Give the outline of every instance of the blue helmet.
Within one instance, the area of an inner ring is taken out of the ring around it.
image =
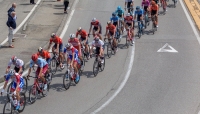
[[[118,5],[117,10],[121,10],[121,6],[119,6]]]
[[[113,11],[112,16],[114,16],[115,18],[116,14],[115,11],[114,13]]]
[[[141,8],[139,7],[141,6],[138,6],[137,5],[136,10]]]

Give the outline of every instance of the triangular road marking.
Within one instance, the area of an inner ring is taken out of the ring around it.
[[[172,46],[170,46],[167,42],[163,47],[158,50],[157,52],[167,52],[178,53],[177,49],[176,51]],[[171,49],[163,49],[167,47]]]

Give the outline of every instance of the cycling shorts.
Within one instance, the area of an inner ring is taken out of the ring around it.
[[[46,62],[50,65],[51,59],[52,58],[48,58],[47,60],[46,58]]]
[[[81,42],[86,40],[86,38],[80,37],[80,40]],[[86,44],[88,44],[88,40],[87,39]]]
[[[100,52],[100,47],[96,47],[96,54],[98,54],[99,56]],[[105,46],[103,45],[102,47],[104,51]]]
[[[63,45],[62,42],[59,46],[59,53],[62,52]],[[57,44],[55,44],[54,46],[55,50],[57,48]]]
[[[43,68],[42,73],[45,74],[48,69],[48,64],[46,64]],[[36,76],[39,76],[40,69],[40,67],[37,67],[36,74]],[[41,77],[37,77],[39,78]]]
[[[94,27],[93,30],[96,31],[98,30],[98,27]],[[102,28],[100,24],[100,29],[99,34],[103,33],[101,32]]]
[[[144,6],[144,11],[147,12],[148,6]]]
[[[12,92],[14,92],[16,89],[17,85],[18,84],[14,82],[10,83],[12,84],[10,90]],[[19,87],[17,89],[18,91],[22,91],[22,89],[24,85],[24,81],[22,81],[19,83]]]
[[[151,15],[156,15],[157,14],[157,10],[152,10],[151,13]]]

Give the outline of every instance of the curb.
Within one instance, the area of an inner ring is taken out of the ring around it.
[[[186,5],[188,10],[189,10],[192,17],[195,23],[195,24],[199,31],[200,31],[200,12],[199,14],[200,10],[199,0],[198,1],[196,0],[184,0],[185,5]]]
[[[63,28],[64,28],[66,20],[68,19],[68,15],[71,11],[71,9],[69,9],[68,10],[68,14],[63,17],[65,18],[62,19],[62,21],[59,26],[56,32],[54,33],[59,34],[59,37],[61,33]],[[24,65],[25,70],[23,71],[27,70],[28,70],[28,69],[30,62],[28,62],[24,64]],[[48,47],[49,42],[49,40],[43,47],[42,45],[43,49],[46,49],[47,45]],[[1,76],[0,79],[0,83],[4,82],[4,76]],[[74,0],[73,1],[72,0],[69,0],[73,3],[69,4],[70,8],[73,6],[74,1]],[[37,12],[32,13],[34,14]],[[62,2],[64,1],[59,1]],[[29,21],[28,19],[27,22]]]

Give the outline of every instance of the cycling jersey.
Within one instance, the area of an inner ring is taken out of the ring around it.
[[[101,25],[100,23],[97,19],[95,22],[91,22],[91,25],[94,25],[94,27],[102,26]]]
[[[85,30],[81,30],[81,32],[76,32],[76,37],[78,37],[78,34],[79,36],[80,34],[81,38],[86,38],[87,36],[87,32]]]
[[[62,39],[60,37],[56,36],[54,37],[56,38],[50,38],[50,45],[53,41],[55,44],[62,44]]]
[[[156,15],[158,10],[158,5],[155,5],[150,7],[151,13],[151,15]]]
[[[71,48],[73,49],[67,50],[66,46],[64,49],[64,53],[67,54],[68,54],[68,59],[69,57],[71,61],[73,58],[72,59],[73,56],[73,52],[74,54],[74,61],[77,61],[78,59],[78,50],[74,47]]]
[[[23,85],[24,85],[24,81],[22,80],[24,80],[22,76],[21,78],[21,75],[17,73],[14,74],[15,77],[13,78],[12,79],[10,74],[7,74],[6,76],[6,80],[4,81],[8,82],[11,77],[13,84],[12,82],[11,89],[13,92],[16,88],[18,83],[19,85],[19,89],[18,87],[19,90],[22,89]]]
[[[80,43],[78,38],[73,38],[75,39],[71,40],[69,38],[68,43],[71,43],[73,46],[74,47],[79,50],[79,47]]]
[[[124,13],[123,9],[119,10],[116,10],[115,12],[119,17],[123,17],[122,16]]]
[[[94,39],[94,41],[92,41],[92,46],[97,47],[103,47],[104,46],[104,42],[101,40],[100,39],[97,43]]]
[[[138,11],[136,10],[134,14],[135,15],[139,15],[137,16],[142,15],[144,14],[143,9],[141,9]]]
[[[30,68],[32,68],[34,64],[38,65],[39,68],[42,68],[46,66],[47,65],[49,64],[46,62],[47,61],[41,58],[38,58],[38,61],[37,59],[36,64],[31,58],[30,63]]]
[[[142,7],[145,6],[149,6],[150,4],[149,0],[145,0],[144,2],[143,0],[141,5]]]
[[[108,31],[114,33],[116,29],[116,28],[112,23],[111,25],[106,27],[106,30],[110,30]]]
[[[10,58],[9,64],[8,62],[8,67],[9,69],[12,64],[16,66],[15,67],[19,68],[23,66],[24,64],[24,63],[21,59],[17,59],[15,63],[14,64]]]
[[[37,55],[47,59],[51,58],[50,57],[50,53],[48,51],[44,50],[42,51],[44,52],[40,53],[38,51]]]
[[[129,24],[133,22],[133,17],[131,16],[126,16],[124,19],[126,23],[130,23]]]

